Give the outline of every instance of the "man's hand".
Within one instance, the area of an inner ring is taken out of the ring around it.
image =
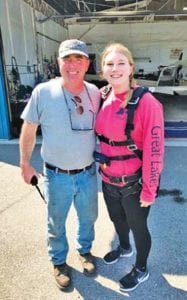
[[[25,165],[20,165],[21,169],[21,174],[24,180],[27,184],[30,184],[31,182],[32,177],[35,176],[36,176],[38,179],[39,175],[36,171],[31,165],[27,164]]]
[[[24,121],[21,132],[20,139],[20,163],[21,173],[24,180],[27,184],[30,184],[32,176],[33,177],[34,176],[39,177],[39,175],[34,168],[30,165],[30,161],[32,153],[34,148],[36,137],[36,133],[38,125],[33,123],[31,123]]]

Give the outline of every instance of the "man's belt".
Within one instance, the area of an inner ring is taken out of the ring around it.
[[[109,179],[111,183],[119,184],[120,183],[126,184],[131,183],[138,181],[142,180],[141,179],[141,177],[142,173],[140,168],[135,174],[126,176],[112,176],[107,174],[100,168],[99,167],[99,172],[103,174],[105,177]]]
[[[86,167],[81,169],[65,170],[51,165],[45,162],[45,167],[48,169],[55,171],[57,173],[65,173],[71,175],[72,175],[88,170],[92,167],[92,164]]]

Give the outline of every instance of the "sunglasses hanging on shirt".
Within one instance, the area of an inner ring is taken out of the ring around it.
[[[76,112],[81,115],[84,113],[84,107],[83,107],[81,98],[78,96],[73,96],[75,97],[70,99],[75,103],[76,107]]]
[[[83,102],[80,96],[74,96],[70,98],[66,93],[63,87],[62,88],[63,94],[68,110],[71,128],[72,130],[77,131],[88,131],[93,130],[94,126],[94,121],[95,115],[93,110],[93,104],[90,96],[86,87],[85,85],[85,89],[87,93],[88,99],[88,107],[87,105],[83,106]],[[90,103],[92,108],[92,109],[89,109]]]

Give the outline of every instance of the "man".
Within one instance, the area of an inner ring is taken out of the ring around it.
[[[94,128],[95,118],[99,105],[100,94],[98,88],[92,84],[85,82],[84,77],[89,65],[88,51],[85,43],[81,41],[73,39],[62,42],[59,48],[58,64],[61,77],[52,80],[48,82],[39,84],[34,90],[30,100],[20,117],[24,119],[20,139],[20,165],[24,181],[29,185],[33,176],[39,177],[37,171],[31,166],[30,161],[35,142],[36,133],[39,125],[41,126],[43,140],[42,141],[41,153],[44,163],[44,194],[47,202],[48,214],[48,251],[50,259],[54,266],[54,273],[57,284],[61,289],[65,289],[71,285],[71,278],[70,269],[66,262],[68,251],[68,242],[66,236],[65,224],[70,207],[73,201],[77,214],[78,223],[76,248],[78,251],[80,260],[82,263],[84,274],[89,276],[95,273],[95,267],[93,258],[90,252],[94,236],[94,223],[97,217],[97,192],[96,169],[93,157],[93,152],[95,148],[95,139]]]

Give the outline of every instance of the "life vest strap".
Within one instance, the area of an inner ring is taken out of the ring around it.
[[[135,174],[126,176],[127,175],[123,176],[113,176],[106,174],[100,167],[99,169],[99,173],[101,173],[107,178],[108,178],[111,183],[119,184],[122,183],[124,184],[133,183],[137,181],[139,181],[141,184],[141,179],[142,173],[141,168],[139,169],[138,170]]]

